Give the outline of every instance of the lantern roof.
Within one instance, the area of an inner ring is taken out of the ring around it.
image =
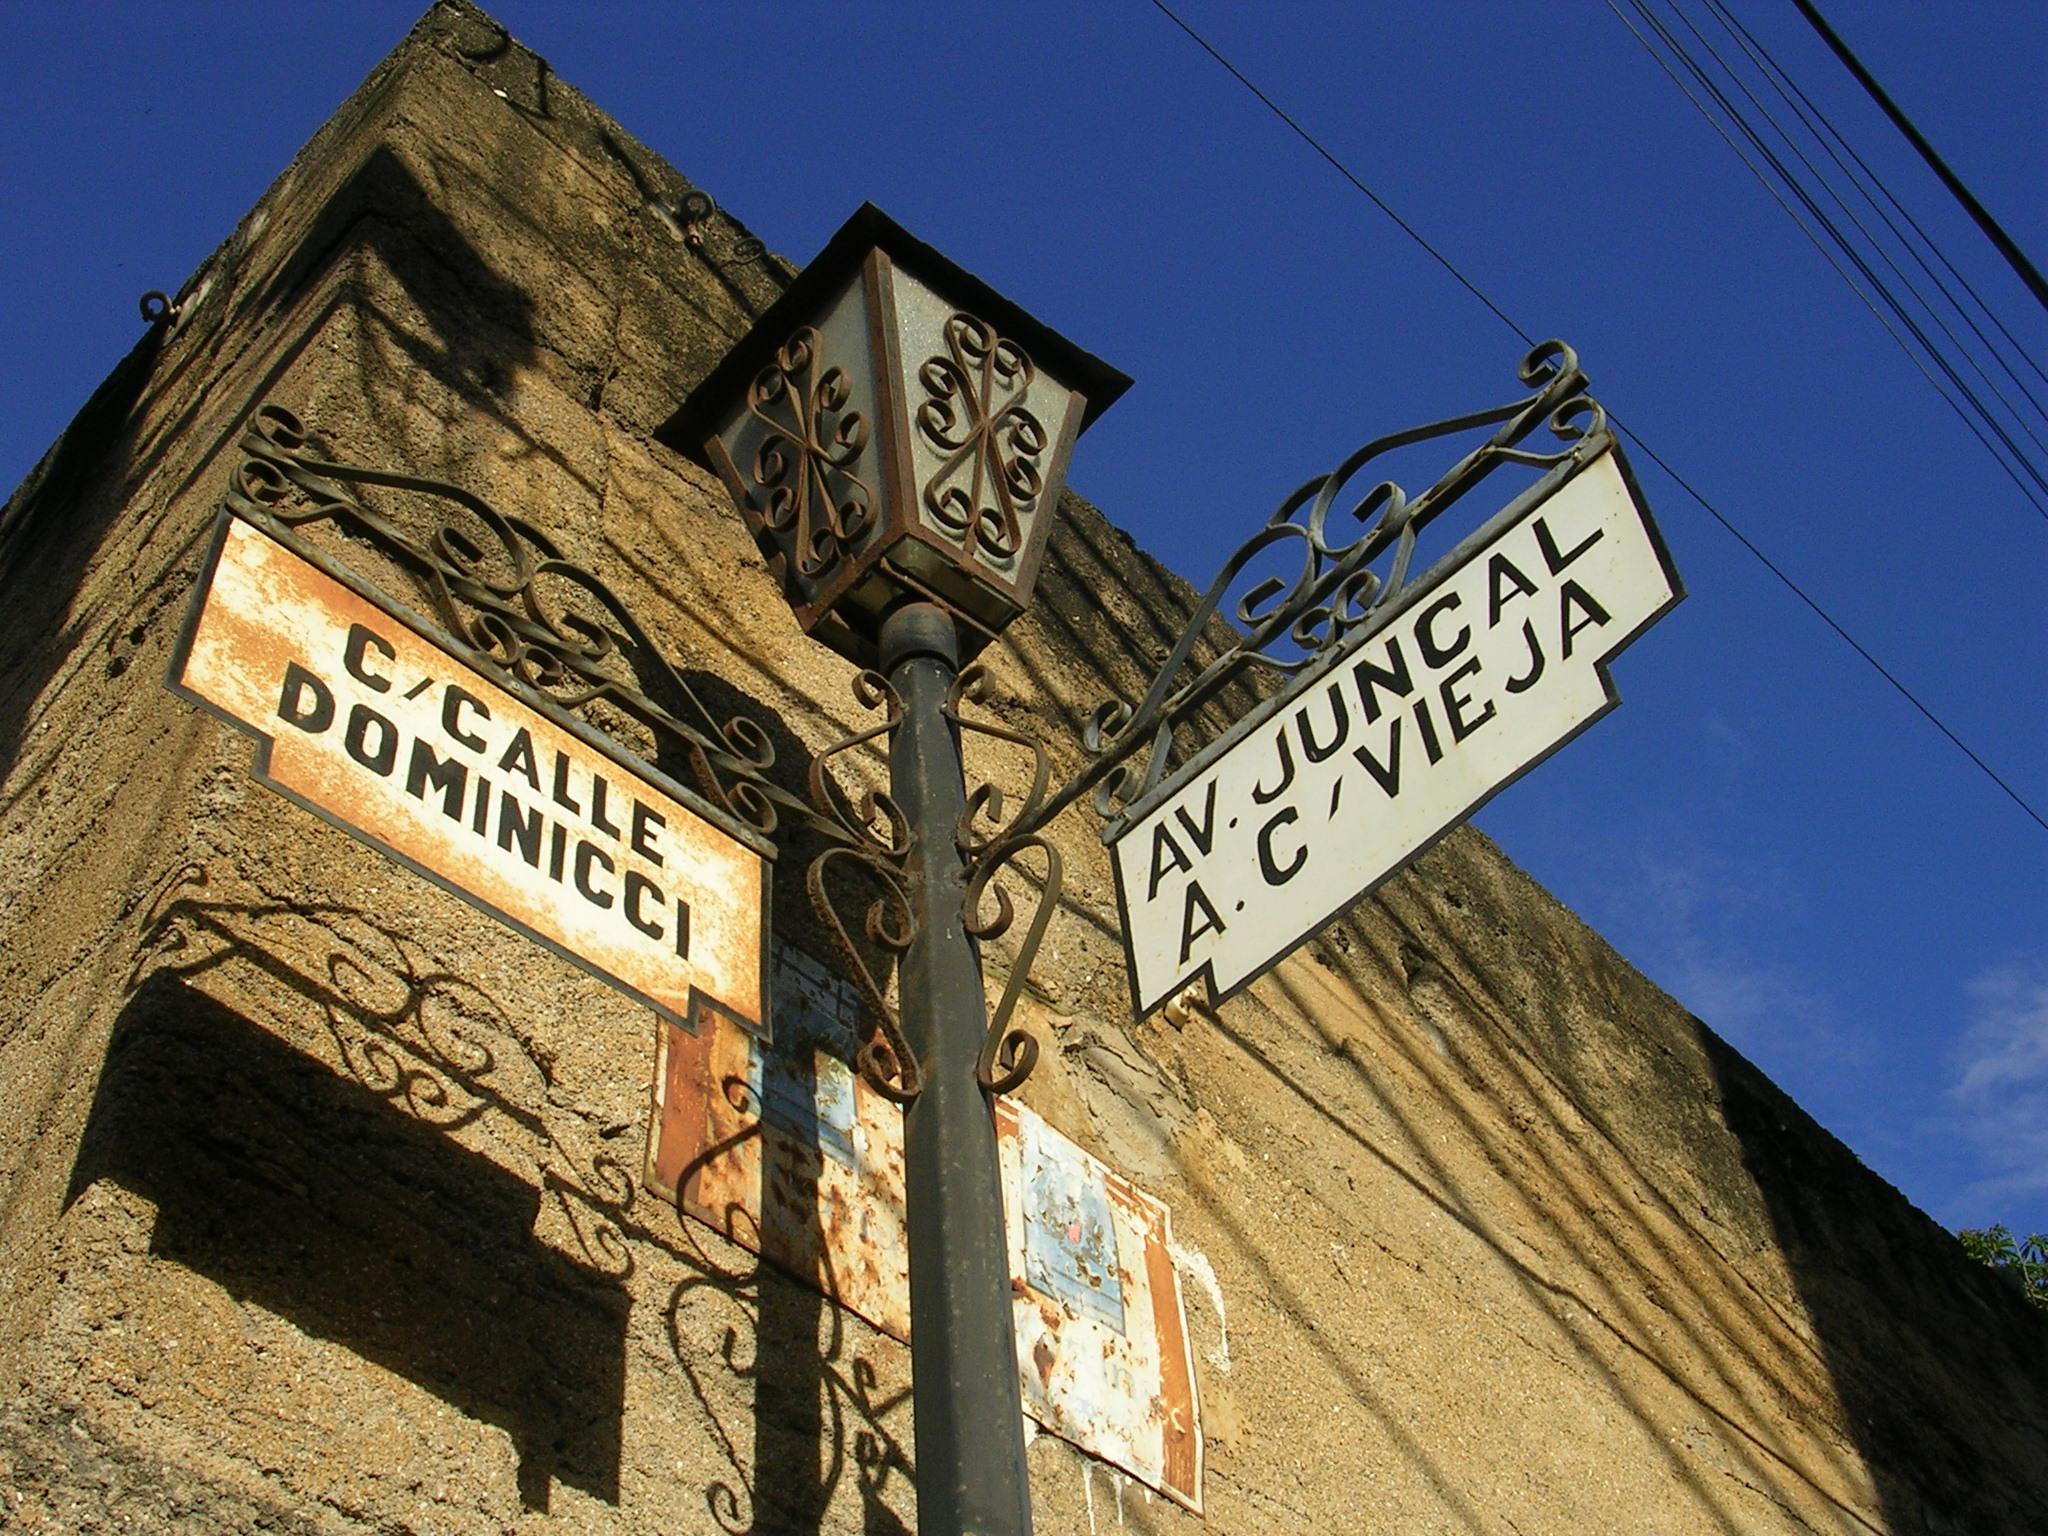
[[[1015,340],[1046,369],[1086,400],[1079,430],[1083,431],[1131,385],[1130,377],[1064,337],[901,226],[873,203],[863,203],[704,379],[655,435],[699,464],[708,464],[705,442],[714,430],[716,413],[737,398],[793,332],[852,280],[868,250],[880,248],[898,267]]]

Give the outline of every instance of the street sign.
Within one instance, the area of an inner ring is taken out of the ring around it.
[[[715,1022],[693,1034],[660,1024],[644,1179],[654,1193],[743,1247],[760,1253],[901,1341],[911,1336],[903,1112],[851,1068],[860,1003],[857,990],[811,956],[777,946],[772,1037],[765,1039]],[[1167,1208],[1020,1104],[998,1097],[993,1104],[1023,1409],[1039,1424],[1199,1513],[1203,1451],[1193,1361]]]
[[[1610,660],[1683,596],[1678,577],[1616,447],[1610,445],[1566,477],[1552,477],[1506,509],[1234,729],[1134,806],[1112,848],[1135,1006],[1141,1018],[1199,979],[1213,1004],[1229,997],[1619,701],[1606,672]]]
[[[707,1007],[757,1028],[764,1020],[768,864],[763,841],[711,813],[578,721],[532,707],[454,655],[418,620],[391,611],[240,518],[223,515],[167,680],[169,687],[259,740],[253,769],[258,779],[689,1029]]]

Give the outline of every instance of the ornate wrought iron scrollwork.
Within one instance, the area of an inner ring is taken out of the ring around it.
[[[922,1069],[903,1033],[895,1010],[852,938],[833,901],[829,875],[840,867],[869,881],[879,893],[867,904],[861,926],[870,942],[895,955],[907,952],[916,932],[905,867],[911,833],[906,818],[887,791],[870,788],[851,798],[831,772],[831,760],[875,740],[885,741],[901,722],[904,704],[883,675],[865,670],[854,679],[854,696],[865,709],[884,711],[882,722],[845,737],[824,749],[811,761],[809,786],[814,809],[842,830],[844,840],[815,854],[807,872],[807,887],[814,910],[860,988],[873,1031],[857,1048],[855,1066],[867,1083],[883,1096],[907,1105],[922,1088]]]
[[[680,222],[682,239],[692,249],[703,253],[718,265],[730,269],[748,265],[763,260],[768,254],[764,243],[753,235],[738,236],[723,252],[710,252],[704,230],[718,211],[715,201],[700,189],[691,188],[685,191],[670,211],[672,218]]]
[[[917,430],[942,459],[922,489],[922,506],[943,526],[962,535],[970,552],[1000,562],[1013,558],[1022,546],[1022,519],[1033,509],[1045,483],[1036,461],[1049,444],[1046,429],[1025,403],[1037,371],[1024,350],[983,322],[956,311],[942,327],[946,351],[923,362],[917,376],[926,396],[916,411]]]
[[[846,754],[887,738],[900,722],[903,703],[879,673],[857,676],[853,692],[863,708],[882,710],[882,721],[824,748],[810,763],[806,796],[792,793],[770,776],[777,759],[767,730],[746,715],[720,719],[666,659],[621,599],[539,530],[456,485],[335,461],[318,452],[301,420],[280,406],[264,405],[250,421],[226,499],[228,506],[319,566],[335,571],[339,563],[304,535],[321,523],[368,544],[410,574],[435,617],[472,662],[520,686],[531,697],[617,736],[612,716],[625,716],[661,749],[679,750],[708,798],[767,835],[799,827],[823,842],[805,875],[812,904],[862,992],[869,1029],[854,1063],[867,1083],[899,1104],[916,1098],[924,1077],[887,994],[853,936],[857,932],[888,955],[907,952],[915,932],[907,872],[910,829],[886,790],[847,791],[836,770]],[[1000,876],[1017,872],[1038,886],[1037,902],[979,1055],[978,1077],[990,1092],[1010,1092],[1031,1073],[1039,1048],[1010,1022],[1063,886],[1061,855],[1035,828],[1046,806],[1050,762],[1037,740],[961,711],[961,704],[983,699],[987,674],[975,666],[958,677],[946,711],[958,727],[1031,752],[1033,782],[1013,815],[1000,788],[987,782],[973,789],[954,839],[967,867],[964,924],[976,940],[996,940],[1011,930],[1019,913]],[[431,518],[402,517],[359,496],[358,486],[418,494],[445,505]],[[834,905],[850,878],[867,883],[869,899],[850,926]],[[1005,344],[983,329],[961,355],[986,342],[995,376],[1030,368],[993,357]],[[1045,860],[1042,880],[1019,861],[1034,848]],[[1003,469],[1013,490],[1029,483]]]
[[[766,730],[744,715],[720,719],[659,651],[627,606],[597,576],[566,558],[545,534],[460,487],[423,478],[335,462],[313,453],[304,424],[282,407],[259,408],[240,441],[244,456],[233,472],[226,503],[319,565],[333,564],[299,533],[320,522],[367,541],[408,570],[419,584],[437,619],[476,662],[600,728],[607,708],[638,723],[660,751],[678,751],[706,796],[747,824],[772,835],[785,814],[808,815],[804,801],[774,782],[775,751]],[[404,525],[356,495],[355,485],[422,494],[461,511],[442,515],[422,530]]]
[[[865,416],[851,407],[851,382],[843,367],[826,362],[820,332],[808,325],[797,330],[753,380],[747,395],[748,413],[768,430],[753,459],[752,480],[766,494],[758,512],[769,531],[792,538],[795,573],[807,581],[824,575],[873,528],[877,517],[874,492],[851,468],[868,446],[871,428]]]
[[[853,688],[863,708],[884,708],[884,721],[829,746],[810,763],[806,799],[768,777],[777,759],[767,730],[745,715],[720,721],[662,655],[624,604],[595,575],[566,559],[545,534],[455,485],[331,461],[312,452],[304,424],[282,407],[267,404],[257,412],[241,441],[244,456],[232,474],[227,505],[321,567],[335,566],[301,531],[323,522],[366,541],[410,571],[449,634],[483,667],[522,685],[543,702],[606,728],[592,706],[607,706],[638,722],[659,745],[680,748],[709,798],[768,835],[794,823],[825,843],[806,873],[811,899],[861,987],[873,1028],[855,1064],[876,1090],[901,1103],[916,1097],[923,1077],[886,996],[831,904],[833,875],[853,871],[878,889],[859,925],[873,943],[892,954],[908,949],[912,920],[903,866],[908,846],[908,826],[887,792],[871,790],[851,798],[834,775],[834,760],[890,733],[900,720],[902,703],[879,673],[862,673]],[[355,484],[418,493],[454,504],[465,515],[437,520],[421,534],[356,496]]]
[[[1157,786],[1176,757],[1176,733],[1185,720],[1229,683],[1252,669],[1287,676],[1314,665],[1374,619],[1412,583],[1417,537],[1429,524],[1498,467],[1509,463],[1545,471],[1593,457],[1612,441],[1604,411],[1590,396],[1574,350],[1553,339],[1529,351],[1517,371],[1529,393],[1500,406],[1377,438],[1289,496],[1223,566],[1201,597],[1138,704],[1107,700],[1095,709],[1083,728],[1083,746],[1093,760],[1019,827],[1033,831],[1090,790],[1097,813],[1109,820]],[[1413,499],[1391,479],[1360,483],[1369,465],[1397,449],[1490,426],[1497,430]],[[1256,559],[1291,546],[1300,563],[1292,578],[1276,576],[1250,586],[1226,616],[1222,604]],[[1520,445],[1541,428],[1565,445],[1554,451]],[[1346,542],[1338,536],[1340,508],[1362,531]],[[1218,645],[1211,626],[1224,617],[1236,623],[1228,638]],[[1206,635],[1215,649],[1206,663],[1194,660]]]
[[[1032,754],[1032,783],[1014,814],[1005,817],[1005,795],[1001,787],[987,781],[973,787],[954,837],[967,866],[964,922],[967,933],[979,942],[999,938],[1012,928],[1017,912],[1008,891],[996,881],[1005,871],[1028,873],[1016,860],[1032,848],[1043,854],[1046,866],[1033,914],[989,1023],[976,1074],[986,1092],[1007,1094],[1021,1085],[1035,1068],[1040,1046],[1030,1032],[1010,1027],[1015,1009],[1059,900],[1063,883],[1063,864],[1057,848],[1041,834],[1018,830],[1043,807],[1050,778],[1050,758],[1035,737],[963,713],[962,704],[986,702],[987,670],[978,664],[961,671],[950,693],[945,712],[957,728],[1019,746]],[[984,900],[993,895],[995,910],[984,917]]]

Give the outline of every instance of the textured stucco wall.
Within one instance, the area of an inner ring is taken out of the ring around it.
[[[532,519],[613,585],[707,694],[774,723],[789,765],[860,723],[845,665],[803,640],[718,486],[653,434],[787,275],[774,261],[733,262],[742,233],[715,219],[691,247],[673,217],[686,184],[472,10],[433,11],[187,287],[180,324],[137,347],[0,518],[0,1525],[74,1531],[902,1531],[913,1522],[906,1352],[636,1189],[653,1042],[648,1013],[252,782],[249,745],[160,686],[247,413],[275,399],[314,425],[337,456],[455,482]],[[1106,858],[1079,812],[1059,827],[1071,883],[1025,1010],[1047,1053],[1023,1098],[1173,1207],[1209,1445],[1203,1522],[1045,1436],[1029,1452],[1040,1531],[1861,1532],[2033,1530],[2048,1496],[2048,1328],[1752,1070],[1470,831],[1455,835],[1221,1013],[1129,1023]],[[1077,720],[1164,651],[1189,595],[1091,509],[1070,498],[1030,617],[991,655],[993,708],[1074,765]],[[824,954],[785,867],[777,931]]]

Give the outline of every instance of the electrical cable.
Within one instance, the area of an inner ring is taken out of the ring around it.
[[[2048,383],[2048,371],[2037,361],[1878,174],[1759,39],[1719,0],[1706,0],[1724,26],[1737,36],[1759,69],[1806,124],[1824,150],[1877,213],[1893,236],[1931,279],[2000,366],[2039,411],[2048,417],[2048,409],[2006,361],[1995,342],[1982,331],[1969,311],[1869,191],[1872,187],[1995,328],[2011,350],[2044,383]],[[1842,161],[1845,153],[1855,169]]]
[[[1809,0],[1792,0],[1800,12],[1926,162],[2044,307],[2048,309],[2048,281],[1949,167],[1822,16]]]
[[[1681,476],[1640,434],[1630,432],[1635,444],[1720,526],[1961,753],[1974,766],[2044,832],[2048,832],[2048,820],[1876,657],[1685,477]],[[1149,2],[1243,86],[1296,135],[1393,222],[1526,345],[1534,346],[1534,338],[1303,126],[1162,0]],[[1624,424],[1610,411],[1610,418],[1618,428]]]
[[[1991,377],[1975,354],[1955,333],[1943,317],[1940,309],[1924,294],[1838,190],[1801,146],[1797,138],[1785,128],[1743,80],[1741,75],[1685,13],[1678,0],[1665,0],[1671,10],[1706,49],[1710,57],[1734,83],[1765,123],[1788,147],[1812,180],[1842,213],[1886,268],[1924,312],[1954,350],[2012,416],[2015,423],[2038,448],[2048,454],[2048,448],[2022,412]],[[1903,317],[1905,311],[1894,295],[1888,294],[1886,303]],[[1848,245],[1838,228],[1830,226],[1830,234],[1848,250]],[[1813,132],[1796,106],[1787,99],[1802,126]],[[1954,299],[1936,277],[1935,283],[1954,306]],[[1709,8],[1719,10],[1718,0],[1705,0]],[[1816,133],[1814,137],[1826,152],[1826,140]],[[2041,406],[2029,397],[2036,414],[2043,414]],[[1837,155],[1834,159],[1837,169],[1847,173]],[[1758,66],[1768,83],[1770,76]],[[1737,37],[1738,46],[1744,46],[1742,37]],[[1933,276],[1922,261],[1922,270]],[[1892,233],[1898,237],[1897,227],[1891,226]]]
[[[1791,208],[1784,196],[1613,1],[1603,1],[1813,244],[1959,418],[2027,498],[2039,516],[2048,521],[2048,477],[2023,453],[1883,284],[1861,256],[1716,85],[1641,0],[1627,0],[1776,173],[1785,186],[1921,346],[1927,356],[1971,406],[1969,412],[1936,381],[1923,360],[1878,309],[1871,296],[1858,287],[1822,241]],[[1986,426],[2020,465],[2017,472],[1985,435]],[[2022,470],[2042,495],[2020,480]]]

